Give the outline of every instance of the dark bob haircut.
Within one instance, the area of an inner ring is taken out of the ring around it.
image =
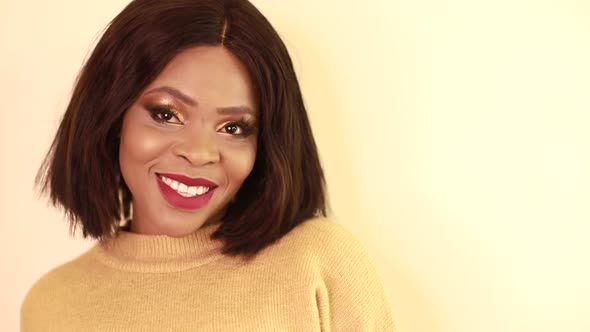
[[[123,115],[146,87],[175,55],[189,47],[222,45],[238,58],[248,70],[260,110],[260,127],[256,160],[252,171],[227,209],[219,229],[211,236],[224,242],[223,254],[251,257],[309,218],[326,215],[325,180],[295,72],[285,45],[269,22],[252,4],[245,0],[134,0],[110,22],[79,74],[70,100],[55,137],[35,180],[45,194],[49,188],[50,201],[54,206],[63,208],[73,234],[80,225],[83,236],[104,240],[115,236],[122,222],[132,218],[132,195],[121,175],[118,156]]]

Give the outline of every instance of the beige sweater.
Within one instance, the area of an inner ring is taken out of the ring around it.
[[[348,230],[333,221],[317,217],[298,226],[276,243],[264,249],[250,262],[220,254],[221,242],[209,238],[218,225],[207,226],[184,238],[145,235],[123,232],[107,246],[98,244],[79,257],[50,271],[34,284],[21,306],[21,331],[260,331],[395,331],[390,302],[386,295],[378,272],[363,246]]]

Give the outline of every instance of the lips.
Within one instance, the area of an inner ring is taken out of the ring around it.
[[[188,186],[203,186],[213,188],[217,187],[217,184],[211,181],[201,178],[193,178],[182,175],[177,174],[163,173],[155,173],[159,176],[163,176],[170,179],[183,183]]]
[[[200,178],[192,178],[176,174],[160,173],[156,173],[156,180],[161,193],[166,200],[173,206],[176,208],[184,210],[192,210],[199,209],[207,205],[212,197],[217,186],[214,182]],[[197,195],[192,197],[185,197],[181,195],[176,191],[163,182],[161,176],[183,183],[189,186],[203,186],[210,187],[209,191],[201,195]]]

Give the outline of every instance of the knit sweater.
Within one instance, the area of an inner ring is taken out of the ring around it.
[[[99,243],[75,259],[55,268],[40,278],[30,289],[21,306],[21,331],[232,331],[395,331],[391,305],[383,287],[378,271],[361,242],[342,226],[326,218],[315,218],[300,224],[278,241],[264,249],[251,261],[221,254],[222,241],[209,239],[219,224],[205,226],[188,236],[178,238],[161,235],[145,235],[121,231],[118,236],[107,243]]]

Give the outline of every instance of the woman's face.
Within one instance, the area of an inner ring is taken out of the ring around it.
[[[147,234],[163,234],[173,236],[183,236],[195,231],[205,224],[216,223],[227,206],[253,168],[257,146],[257,106],[254,99],[252,85],[245,67],[224,47],[199,46],[181,52],[167,65],[161,73],[140,95],[123,117],[119,159],[123,177],[133,196],[133,219],[130,231]]]

